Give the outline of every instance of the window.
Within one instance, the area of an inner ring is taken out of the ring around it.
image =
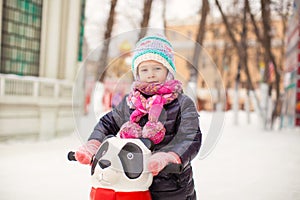
[[[41,30],[42,8],[42,0],[3,0],[2,27],[1,56],[1,60],[0,73],[9,73],[21,75],[26,75],[37,76],[39,73],[39,64],[40,46]]]

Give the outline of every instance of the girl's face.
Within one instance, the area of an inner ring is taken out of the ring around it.
[[[141,62],[139,66],[138,67],[138,75],[140,79],[140,81],[150,83],[164,83],[167,77],[168,71],[169,70],[160,63],[152,60],[147,61]]]

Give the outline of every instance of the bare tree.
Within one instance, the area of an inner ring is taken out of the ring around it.
[[[245,33],[242,33],[241,41],[239,42],[231,29],[230,23],[228,21],[227,17],[224,13],[222,8],[218,0],[214,0],[220,12],[227,31],[230,38],[233,44],[237,51],[240,61],[241,68],[244,70],[247,77],[247,83],[248,89],[252,90],[254,93],[255,98],[261,115],[264,116],[264,112],[263,114],[259,102],[259,100],[255,92],[251,76],[249,70],[247,59],[246,36],[246,13],[245,14],[246,6],[246,1],[248,0],[245,0],[244,14],[243,21],[243,32],[245,32]]]
[[[111,0],[111,5],[109,15],[109,17],[107,21],[105,34],[104,37],[103,48],[102,46],[101,56],[99,61],[99,65],[97,73],[97,78],[102,82],[105,76],[105,68],[107,64],[108,53],[109,49],[110,39],[113,28],[114,22],[115,13],[115,9],[118,0]]]
[[[246,0],[246,7],[251,19],[252,24],[254,28],[254,31],[258,40],[261,44],[265,53],[264,61],[265,63],[264,82],[269,85],[269,95],[271,95],[272,88],[274,83],[270,78],[269,63],[272,63],[274,67],[275,77],[275,81],[276,97],[275,104],[273,108],[271,120],[271,128],[273,127],[273,123],[276,116],[279,115],[278,111],[278,107],[280,104],[280,85],[281,77],[279,72],[280,64],[281,60],[276,61],[275,57],[272,51],[271,42],[272,38],[271,31],[271,0],[261,0],[261,8],[263,28],[263,33],[260,32],[256,21],[254,16],[251,11],[248,0]],[[284,34],[286,30],[287,17],[289,10],[289,2],[284,10],[282,7],[283,5],[279,6],[282,8],[277,10],[277,11],[282,17],[283,28]],[[281,50],[282,54],[280,55],[284,55],[284,39]]]
[[[277,67],[273,54],[271,50],[271,23],[270,25],[271,19],[270,21],[271,15],[271,11],[270,4],[271,4],[270,0],[261,0],[261,11],[262,15],[263,31],[262,44],[266,53],[265,54],[265,66],[264,82],[266,82],[270,81],[268,77],[269,77],[269,68],[267,67],[271,61],[273,63],[275,67],[275,73],[277,68]]]
[[[207,16],[209,12],[209,4],[208,0],[202,0],[201,18],[200,23],[198,27],[198,29],[196,41],[199,45],[195,45],[193,56],[193,66],[196,68],[191,68],[191,75],[190,80],[193,81],[197,82],[198,72],[198,70],[199,56],[201,52],[201,46],[203,45],[203,41],[205,36],[206,28],[206,22]]]
[[[198,71],[199,57],[201,53],[201,46],[202,46],[205,35],[206,23],[207,16],[209,12],[209,4],[208,0],[202,0],[202,7],[200,11],[201,13],[201,18],[200,23],[198,27],[198,30],[196,39],[196,43],[194,48],[192,64],[192,65],[189,63],[186,64],[189,66],[190,75],[189,84],[194,86],[196,90],[197,86],[197,81],[199,72]]]
[[[166,1],[168,0],[162,0],[163,2],[163,10],[162,14],[163,20],[163,25],[165,33],[166,36],[167,21],[166,18]]]
[[[284,36],[287,30],[287,24],[289,15],[291,14],[293,3],[292,1],[287,1],[281,0],[278,4],[274,5],[275,7],[275,12],[281,17],[282,29],[282,35]],[[280,64],[284,63],[281,61],[284,59],[285,51],[285,40],[283,36],[281,40],[282,44],[281,47],[281,51],[280,55],[283,55],[279,58],[278,67],[279,73],[281,74],[280,72],[283,71],[283,66]]]
[[[141,28],[142,28],[140,33],[139,35],[139,39],[143,38],[146,34],[147,33],[147,29],[150,17],[152,5],[152,0],[144,0],[144,1],[143,18],[141,22]]]
[[[282,34],[283,36],[281,40],[282,45],[281,46],[281,50],[280,57],[278,60],[277,69],[277,73],[280,75],[281,73],[282,75],[283,69],[282,60],[284,59],[285,51],[285,37],[284,37],[287,30],[288,15],[289,16],[290,15],[292,7],[293,2],[291,1],[286,1],[282,0],[278,3],[280,4],[275,5],[275,11],[281,18],[281,22],[283,27],[282,30]],[[281,114],[282,100],[280,97],[279,92],[276,99],[275,105],[273,109],[271,121],[271,128],[273,128],[274,121],[276,117],[277,117]],[[276,85],[279,89],[280,84],[280,80],[281,78],[280,76],[278,77],[280,78],[276,77]]]

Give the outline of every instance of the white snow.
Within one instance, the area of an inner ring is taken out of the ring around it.
[[[247,124],[246,113],[239,112],[239,126],[233,125],[233,112],[227,112],[224,129],[221,137],[215,148],[209,156],[201,160],[197,157],[193,162],[194,175],[198,198],[202,200],[279,200],[300,200],[300,129],[294,129],[278,131],[263,131],[254,112],[251,116],[251,124]],[[81,144],[81,140],[75,133],[68,136],[47,141],[10,141],[0,144],[0,200],[28,199],[33,200],[63,200],[67,199],[78,200],[89,199],[90,179],[90,167],[67,161],[67,153],[71,150],[75,150]],[[207,133],[212,119],[212,113],[206,112],[200,112],[200,118],[203,134]]]

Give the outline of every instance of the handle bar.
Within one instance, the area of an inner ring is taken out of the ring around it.
[[[177,174],[181,172],[182,172],[183,167],[182,164],[179,164],[171,163],[167,165],[163,170],[164,172],[169,173],[173,173]],[[71,161],[77,161],[75,157],[75,152],[71,151],[70,151],[67,156],[68,160]]]
[[[68,160],[71,161],[77,161],[75,157],[75,152],[71,151],[70,151],[67,156]]]

